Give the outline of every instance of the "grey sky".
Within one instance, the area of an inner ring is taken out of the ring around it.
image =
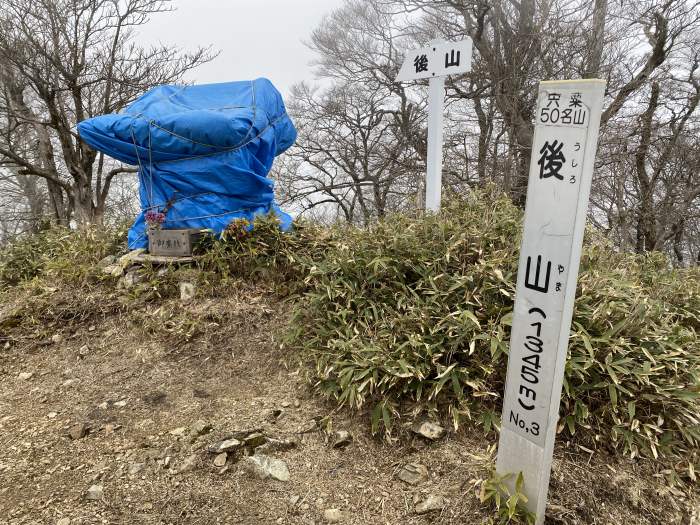
[[[342,0],[175,0],[176,12],[156,15],[145,27],[139,39],[145,43],[159,42],[189,49],[210,44],[221,52],[218,58],[191,73],[186,79],[199,83],[220,82],[250,79],[263,76],[269,78],[285,96],[293,83],[313,78],[312,68],[309,64],[314,55],[301,41],[306,40],[325,14],[342,4]]]

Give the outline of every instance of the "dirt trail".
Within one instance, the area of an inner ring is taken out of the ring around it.
[[[8,334],[15,342],[0,352],[0,524],[192,524],[229,523],[252,524],[326,524],[325,510],[338,509],[347,524],[485,523],[490,517],[475,496],[475,483],[486,474],[492,442],[481,437],[477,429],[451,433],[438,442],[427,444],[404,436],[395,444],[384,443],[369,435],[366,420],[339,411],[310,394],[299,369],[285,367],[284,354],[275,338],[289,308],[264,297],[256,302],[233,297],[186,308],[224,312],[229,322],[216,328],[214,338],[179,344],[116,316],[55,330],[61,341],[41,340],[25,334]],[[690,515],[680,503],[678,509],[661,481],[650,480],[640,464],[616,460],[608,467],[609,458],[588,455],[562,447],[557,453],[551,491],[551,523],[682,523]],[[298,441],[297,448],[270,454],[287,462],[291,479],[287,482],[255,479],[235,461],[223,469],[215,466],[206,446],[235,431],[259,429],[267,436]],[[312,419],[330,415],[332,429],[348,430],[355,439],[347,448],[333,449],[324,430],[312,427]],[[411,461],[427,466],[430,478],[414,487],[396,478],[397,470]],[[447,498],[444,509],[418,516],[414,506],[429,494]],[[192,440],[190,431],[200,420],[214,427],[211,432]],[[83,422],[91,429],[87,436],[73,440],[67,433]],[[94,501],[85,497],[92,484],[103,487],[102,497]],[[283,410],[278,420],[271,417],[272,410]],[[191,458],[188,471],[176,473]]]

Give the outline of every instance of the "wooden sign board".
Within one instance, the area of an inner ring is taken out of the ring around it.
[[[445,42],[441,40],[434,40],[425,47],[410,51],[407,55],[396,79],[397,82],[429,78],[428,109],[428,133],[427,156],[426,192],[426,210],[439,211],[441,202],[442,173],[443,119],[445,88],[445,79],[447,75],[463,73],[471,71],[472,40],[468,38],[458,42]]]
[[[537,523],[543,523],[560,401],[583,237],[587,214],[605,84],[603,80],[579,80],[575,81],[545,81],[540,83],[518,274],[496,471],[502,474],[523,472],[524,490],[530,509],[537,514]]]
[[[468,38],[458,42],[446,42],[439,40],[432,41],[428,46],[410,51],[407,55],[396,79],[397,82],[438,77],[468,72],[471,68],[472,46],[472,40]]]

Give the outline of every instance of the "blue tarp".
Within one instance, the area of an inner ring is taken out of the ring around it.
[[[291,224],[291,218],[277,207],[274,201],[273,182],[267,177],[275,157],[292,145],[296,138],[296,129],[286,112],[282,97],[269,80],[261,78],[253,81],[187,86],[161,86],[148,91],[120,113],[100,116],[78,123],[78,130],[82,139],[92,147],[120,161],[139,167],[141,211],[129,233],[128,241],[131,249],[148,247],[145,215],[148,211],[165,213],[164,229],[193,228],[209,228],[218,234],[235,218],[253,219],[255,215],[276,212],[285,231]]]

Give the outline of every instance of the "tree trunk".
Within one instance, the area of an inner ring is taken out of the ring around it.
[[[673,232],[673,250],[680,266],[682,266],[684,262],[684,256],[682,247],[682,243],[685,227],[685,219],[681,219],[678,223],[674,224],[672,228]]]
[[[72,211],[72,207],[70,204],[71,197],[69,195],[65,198],[63,189],[51,180],[47,180],[47,184],[52,215],[57,224],[67,227],[70,222]]]
[[[476,95],[473,100],[475,109],[477,115],[479,127],[477,166],[477,172],[478,182],[480,186],[484,186],[487,181],[486,168],[488,150],[493,124],[493,118],[489,119],[483,109],[480,95]]]
[[[654,205],[654,182],[647,169],[648,156],[652,138],[653,128],[653,118],[659,102],[660,89],[657,82],[652,82],[649,102],[645,111],[640,117],[640,141],[635,153],[635,160],[636,176],[639,186],[639,201],[637,225],[637,233],[636,252],[653,251],[657,247],[656,220]]]
[[[608,0],[595,0],[592,18],[591,30],[589,44],[589,54],[587,66],[582,78],[597,78],[600,74],[600,68],[602,60],[604,42],[605,22]]]
[[[515,171],[510,192],[511,198],[517,206],[524,208],[526,198],[529,175],[532,142],[532,138],[534,131],[533,126],[529,123],[520,123],[514,132],[515,154]]]
[[[79,228],[85,228],[96,222],[96,219],[91,184],[77,181],[74,187],[72,203],[75,220]]]

